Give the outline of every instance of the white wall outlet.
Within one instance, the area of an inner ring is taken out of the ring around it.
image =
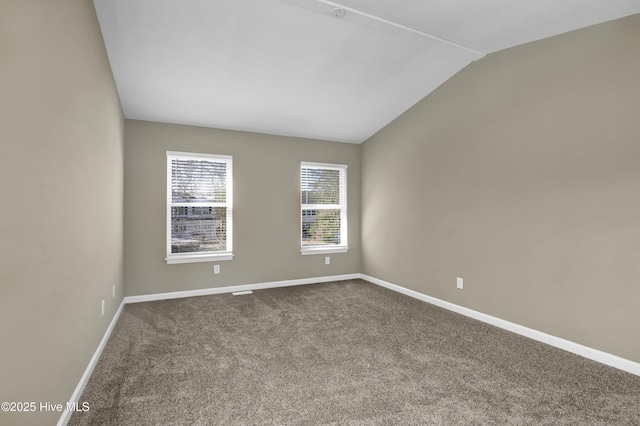
[[[220,265],[214,265],[214,274],[220,274]]]
[[[325,265],[329,265],[331,261],[330,256],[326,256],[325,259]]]
[[[463,289],[463,278],[457,277],[457,288],[459,289]]]
[[[103,299],[101,303],[101,308],[102,316],[104,316],[105,312],[105,300]]]
[[[112,287],[112,298],[115,298],[115,283]]]

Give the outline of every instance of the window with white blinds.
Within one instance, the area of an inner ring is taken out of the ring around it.
[[[167,263],[180,263],[225,260],[232,260],[232,216],[233,204],[232,189],[233,185],[232,156],[175,152],[167,151]]]
[[[343,252],[348,251],[347,238],[347,165],[302,162],[300,175],[301,197],[301,254],[313,254]]]

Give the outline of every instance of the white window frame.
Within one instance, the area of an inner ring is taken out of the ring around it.
[[[170,151],[166,151],[167,161],[167,173],[166,248],[166,256],[165,261],[169,264],[203,262],[233,260],[233,158],[229,155],[221,155]],[[217,202],[189,203],[189,207],[226,207],[226,250],[222,251],[199,252],[195,253],[171,253],[171,208],[174,206],[184,206],[184,204],[178,203],[173,203],[172,196],[172,160],[176,158],[186,160],[211,160],[217,162],[225,162],[227,169],[226,178],[226,202],[222,203]]]
[[[347,235],[348,234],[347,217],[347,175],[348,165],[340,164],[309,162],[301,162],[299,183],[300,187],[300,204],[301,206],[299,215],[300,221],[300,251],[302,255],[344,253],[349,250]],[[304,246],[302,232],[303,220],[302,216],[304,210],[321,210],[323,209],[340,209],[340,245],[336,245],[330,244],[324,245]],[[339,204],[306,204],[302,203],[302,169],[309,168],[335,170],[340,170],[340,180],[339,185],[340,189],[339,196]]]

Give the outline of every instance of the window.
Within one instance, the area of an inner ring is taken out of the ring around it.
[[[345,252],[348,250],[347,239],[347,165],[302,162],[300,178],[301,192],[301,251],[302,255]]]
[[[226,260],[232,260],[232,156],[174,152],[167,151],[167,263],[181,263]]]

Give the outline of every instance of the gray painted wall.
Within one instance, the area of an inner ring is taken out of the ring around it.
[[[0,401],[26,401],[64,403],[70,398],[123,297],[122,277],[123,143],[124,120],[92,1],[57,2],[22,0],[0,2],[0,139],[2,150],[0,157],[0,236]],[[55,424],[62,413],[0,413],[0,424]],[[106,300],[106,314],[101,316],[101,299]],[[116,285],[116,297],[112,299],[112,285]]]
[[[126,120],[125,167],[125,279],[127,295],[138,295],[346,274],[360,273],[360,145],[329,142],[143,121]],[[214,275],[212,262],[167,265],[165,261],[166,239],[166,151],[180,151],[232,155],[234,175],[234,260],[220,262],[221,274]],[[324,265],[324,255],[301,256],[300,251],[300,204],[299,171],[301,161],[348,164],[348,238],[350,249],[348,253],[331,255],[331,265]]]
[[[124,120],[91,1],[53,2],[24,0],[0,3],[0,139],[3,151],[0,157],[0,236],[0,401],[45,401],[62,404],[69,399],[124,295],[123,260],[127,295],[134,295],[362,272],[412,289],[640,362],[640,315],[636,306],[640,296],[640,168],[636,165],[640,154],[640,84],[640,15],[493,54],[469,67],[361,146],[166,124]],[[235,260],[221,263],[222,274],[212,274],[212,263],[169,265],[165,264],[165,150],[220,153],[234,155],[235,197]],[[324,266],[324,256],[299,255],[298,169],[300,160],[349,164],[349,253],[332,255],[332,265]],[[52,424],[61,414],[0,414],[0,424]],[[465,290],[455,290],[455,276],[465,277]],[[100,316],[100,300],[106,300],[106,316]]]
[[[630,17],[500,52],[473,63],[362,145],[362,273],[640,363],[640,127],[640,15]],[[465,290],[456,290],[456,276],[465,278]]]

